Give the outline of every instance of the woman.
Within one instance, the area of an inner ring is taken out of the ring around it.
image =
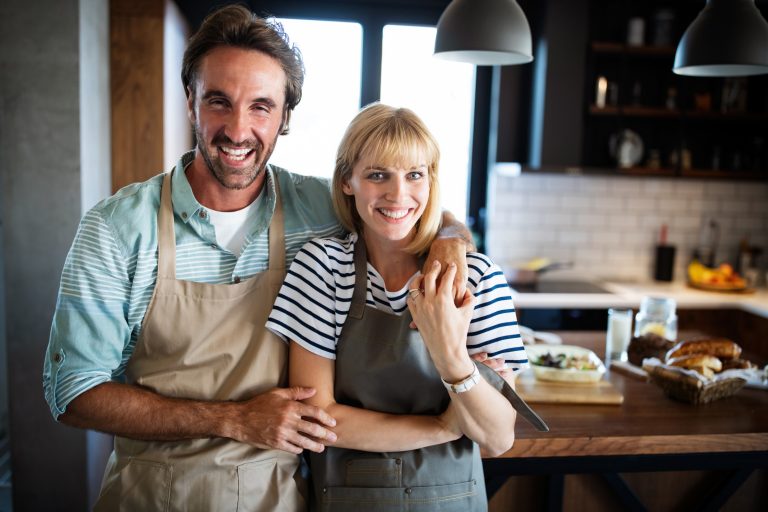
[[[339,147],[332,189],[336,214],[351,234],[345,239],[317,239],[310,242],[296,255],[266,326],[290,341],[289,384],[316,388],[316,394],[305,402],[323,408],[336,419],[337,442],[322,454],[310,457],[315,509],[358,510],[372,506],[377,510],[485,510],[487,506],[479,448],[493,455],[504,453],[513,445],[516,414],[508,400],[480,374],[470,355],[482,352],[505,359],[508,369],[519,370],[528,363],[519,334],[513,305],[502,272],[482,254],[468,253],[470,272],[468,291],[456,307],[451,286],[456,270],[452,264],[438,283],[439,263],[420,275],[421,258],[435,237],[440,219],[438,172],[439,148],[424,124],[412,111],[376,104],[363,109],[350,124]],[[419,331],[408,328],[412,317]]]

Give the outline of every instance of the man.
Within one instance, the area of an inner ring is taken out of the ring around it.
[[[263,327],[289,263],[307,239],[341,233],[332,210],[328,185],[323,180],[295,175],[267,164],[279,134],[287,133],[291,112],[301,98],[303,67],[299,53],[289,45],[281,28],[255,16],[243,6],[228,6],[210,15],[190,41],[184,57],[182,76],[188,99],[188,113],[196,135],[196,149],[182,157],[172,172],[125,188],[92,209],[84,217],[66,261],[44,369],[44,393],[55,418],[69,425],[116,434],[115,447],[108,464],[96,510],[298,510],[304,507],[298,454],[305,450],[319,452],[335,439],[333,417],[300,401],[314,395],[314,388],[280,388],[285,381],[286,346]],[[464,241],[446,238],[434,245],[455,260],[464,257]]]

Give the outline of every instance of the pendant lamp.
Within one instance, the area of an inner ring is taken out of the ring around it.
[[[453,0],[447,7],[438,21],[434,56],[448,60],[466,62],[481,65],[503,65],[528,63],[533,60],[531,34],[530,27],[523,11],[514,0]]]
[[[707,0],[707,4],[687,29],[678,44],[673,67],[673,72],[680,75],[707,77],[731,77],[763,74],[768,73],[768,24],[756,6],[754,0]]]

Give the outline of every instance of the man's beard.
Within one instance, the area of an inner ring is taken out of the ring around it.
[[[250,139],[236,143],[223,134],[215,136],[211,143],[214,147],[224,145],[241,149],[251,149],[255,155],[253,166],[241,169],[235,169],[225,165],[218,157],[212,157],[208,150],[208,146],[202,138],[201,131],[197,125],[194,129],[197,146],[210,172],[223,187],[234,190],[240,190],[248,188],[259,176],[263,172],[274,149],[276,140],[263,152],[264,146],[254,139]]]

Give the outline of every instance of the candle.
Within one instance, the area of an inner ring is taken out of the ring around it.
[[[604,108],[606,104],[606,98],[608,83],[607,78],[603,76],[600,76],[597,81],[596,104],[597,108]]]

